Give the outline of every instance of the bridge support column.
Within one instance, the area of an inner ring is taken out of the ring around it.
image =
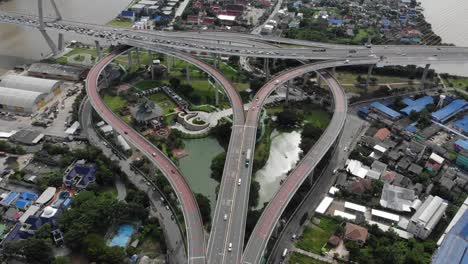
[[[365,87],[366,90],[368,90],[370,82],[370,81],[372,74],[373,69],[375,65],[373,64],[369,66],[368,71],[366,82]]]
[[[318,87],[321,87],[321,76],[317,71],[316,75],[316,79]]]
[[[286,103],[288,106],[289,102],[289,95],[290,87],[292,84],[292,80],[290,80],[286,83],[285,87],[286,85]]]
[[[270,77],[269,66],[269,60],[268,58],[264,58],[264,71],[267,81]]]
[[[169,74],[171,69],[171,67],[169,59],[169,55],[166,54],[165,57],[166,65],[167,69],[167,73]]]
[[[153,55],[151,50],[148,50],[148,56],[149,62],[148,62],[151,66],[153,63]]]
[[[426,81],[428,72],[430,67],[430,64],[426,64],[424,69],[421,81],[421,89],[424,89],[426,85]]]
[[[336,67],[333,67],[331,70],[331,72],[332,76],[336,77]]]
[[[108,74],[106,71],[107,66],[102,72],[102,75],[104,79],[104,82],[105,88],[109,88],[110,86],[110,84]]]
[[[156,168],[155,164],[151,163],[150,162],[149,171],[149,175],[156,175],[157,168]]]
[[[187,64],[185,69],[186,71],[186,80],[187,84],[190,84],[190,68]]]
[[[131,70],[133,66],[133,63],[132,54],[130,50],[127,54],[128,60],[128,64],[129,70]]]
[[[219,104],[219,97],[218,84],[216,81],[214,86],[215,90],[215,105],[218,106]]]
[[[39,26],[39,30],[42,35],[48,44],[52,51],[54,56],[58,55],[58,48],[47,33],[45,29],[44,23],[43,8],[43,2],[42,0],[38,0],[38,6]]]
[[[141,63],[140,59],[140,55],[139,48],[137,48],[135,49],[136,53],[136,59],[137,67],[139,68],[141,64],[140,61]]]
[[[97,54],[98,59],[99,61],[102,57],[102,51],[99,41],[95,40],[95,43]]]
[[[59,33],[58,38],[58,51],[60,52],[64,50],[64,38],[63,33]]]

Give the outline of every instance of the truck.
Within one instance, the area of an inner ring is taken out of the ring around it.
[[[287,248],[284,248],[282,255],[283,260],[287,255],[288,251],[288,249]]]
[[[248,167],[250,163],[251,155],[251,149],[248,149],[246,153],[245,163],[245,167]]]

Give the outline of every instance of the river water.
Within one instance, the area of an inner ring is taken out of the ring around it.
[[[42,54],[44,56],[51,52],[45,41],[37,30],[23,28],[11,25],[0,24],[0,74],[16,65],[27,63],[40,59]],[[55,0],[64,20],[81,21],[88,23],[104,24],[110,21],[132,1],[130,0]],[[37,14],[37,0],[8,0],[10,1],[0,3],[0,10],[4,11],[35,15]],[[55,17],[50,6],[50,1],[44,0],[44,14],[48,17]],[[57,39],[57,35],[51,34],[52,39]],[[68,36],[65,36],[66,41]]]
[[[428,22],[432,24],[433,31],[442,38],[445,43],[451,43],[460,46],[468,47],[468,0],[420,0],[421,4],[424,9],[424,14]],[[439,65],[433,67],[440,72],[446,72],[454,74],[468,76],[468,62],[465,64]]]
[[[41,58],[41,54],[45,55],[51,52],[42,37],[37,30],[27,29],[9,25],[0,25],[0,74],[16,65],[28,63]],[[434,31],[441,36],[444,42],[464,46],[468,46],[468,30],[466,26],[468,23],[468,0],[420,0],[425,10],[425,15],[427,19],[433,26]],[[56,0],[58,6],[64,19],[89,23],[104,24],[111,20],[132,1],[130,0]],[[10,1],[0,3],[0,10],[5,11],[16,12],[28,14],[37,14],[37,0],[8,0]],[[438,71],[468,76],[468,64],[460,64],[456,65],[441,65],[436,67]],[[49,1],[44,1],[46,16],[53,17],[53,12],[49,5]],[[53,35],[55,39],[58,37]]]
[[[299,131],[285,132],[280,133],[275,130],[271,135],[272,139],[269,156],[267,161],[264,167],[256,172],[255,179],[260,183],[259,202],[257,208],[258,209],[262,208],[265,202],[269,202],[280,186],[280,182],[286,178],[288,172],[293,168],[294,168],[299,160],[299,156],[301,151],[299,145],[301,141],[301,135]]]

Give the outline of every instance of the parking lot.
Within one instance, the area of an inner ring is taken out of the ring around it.
[[[49,102],[36,113],[31,116],[24,116],[20,114],[8,113],[4,112],[0,114],[0,132],[7,132],[22,130],[21,129],[38,131],[47,135],[61,137],[65,137],[65,124],[67,117],[71,115],[72,106],[78,94],[78,92],[70,96],[67,96],[67,91],[71,89],[78,89],[82,88],[71,82],[65,82],[62,88],[62,92]],[[47,127],[37,126],[32,125],[33,120],[40,120],[42,115],[47,115],[48,117],[53,118]],[[51,113],[51,109],[56,104],[56,113]]]

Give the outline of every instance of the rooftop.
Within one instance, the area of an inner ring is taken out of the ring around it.
[[[370,106],[385,114],[389,116],[393,119],[393,118],[397,118],[401,116],[401,114],[386,106],[378,102],[373,102]]]
[[[389,184],[388,183],[383,186],[380,202],[380,205],[385,208],[387,208],[398,211],[402,211],[409,212],[411,211],[410,207],[415,199],[417,198],[413,190],[408,189]]]
[[[452,102],[441,109],[433,113],[432,114],[432,118],[436,121],[440,122],[444,122],[446,121],[459,112],[467,108],[468,104],[465,100],[461,99],[459,99],[452,101]]]
[[[432,104],[434,103],[434,99],[430,96],[426,96],[413,100],[409,98],[406,98],[402,101],[408,106],[400,110],[400,112],[406,115],[410,115],[411,111],[415,111],[418,113],[425,109],[427,105]]]

